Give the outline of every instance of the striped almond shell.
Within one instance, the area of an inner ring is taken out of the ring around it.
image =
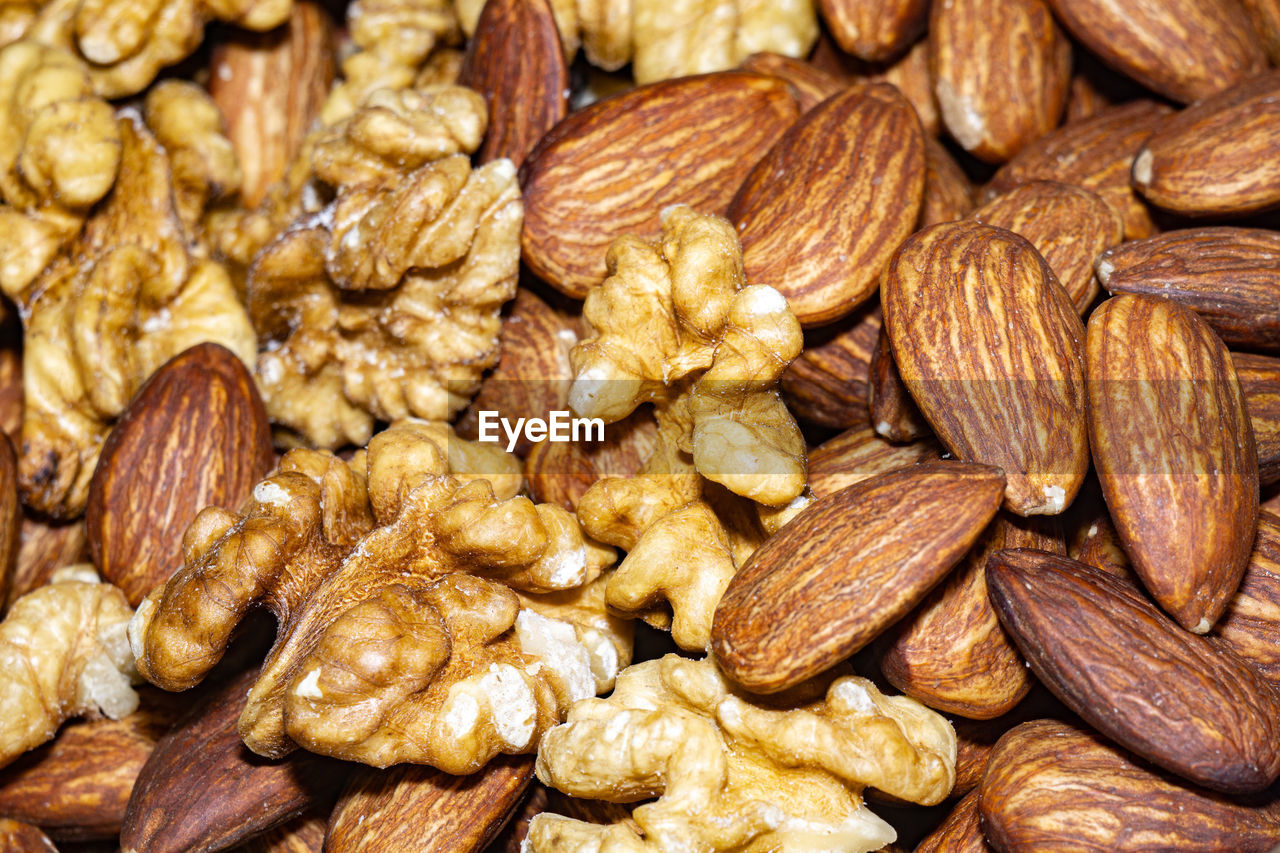
[[[901,246],[886,269],[882,286],[884,320],[901,377],[938,438],[960,459],[1003,468],[1007,478],[1005,506],[1018,515],[1054,515],[1068,507],[1086,476],[1089,460],[1086,422],[1083,351],[1084,329],[1070,299],[1032,244],[1018,234],[967,220],[936,225],[916,233]]]
[[[1280,64],[1280,0],[1241,0],[1250,17],[1254,29],[1273,64]]]
[[[1259,514],[1257,534],[1247,567],[1239,589],[1211,635],[1274,683],[1280,683],[1280,616],[1280,516],[1264,511]]]
[[[939,458],[941,446],[931,437],[908,443],[891,443],[879,435],[870,427],[866,425],[852,428],[830,439],[812,450],[808,457],[809,486],[815,497],[826,496],[870,477],[912,464]]]
[[[1243,393],[1253,433],[1258,459],[1259,484],[1268,485],[1280,481],[1280,359],[1261,355],[1232,353],[1232,362]]]
[[[872,357],[867,381],[869,414],[875,431],[886,439],[896,442],[907,442],[932,435],[932,430],[914,402],[902,380],[893,356],[886,330],[882,326]]]
[[[850,82],[804,60],[770,52],[760,52],[748,56],[739,66],[740,70],[778,77],[791,85],[797,98],[801,112],[806,113],[815,106],[847,88]]]
[[[1187,630],[1205,634],[1219,617],[1239,585],[1250,552],[1258,510],[1258,462],[1245,400],[1228,352],[1207,324],[1188,309],[1166,300],[1142,296],[1118,296],[1104,302],[1089,319],[1087,346],[1090,442],[1096,470],[1111,517],[1138,576],[1162,608]]]
[[[922,227],[961,218],[968,214],[973,208],[974,187],[968,177],[945,147],[932,136],[927,136],[925,140],[926,175],[925,185],[918,226]]]
[[[919,37],[927,23],[929,0],[818,0],[818,9],[832,36],[844,51],[865,61],[878,62],[894,58]]]
[[[881,312],[878,304],[869,304],[835,323],[805,332],[805,350],[788,366],[779,383],[788,407],[799,420],[828,428],[845,429],[866,423],[868,416],[868,373],[870,361],[881,327]]]

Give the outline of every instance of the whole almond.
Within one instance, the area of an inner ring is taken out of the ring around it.
[[[0,848],[10,853],[58,853],[58,848],[35,826],[6,818],[0,818]]]
[[[1099,487],[1092,482],[1087,495],[1082,494],[1072,508],[1077,527],[1069,540],[1067,554],[1073,559],[1101,570],[1116,577],[1135,583],[1139,582],[1132,570],[1132,565],[1108,512]]]
[[[1240,215],[1280,206],[1280,71],[1272,71],[1208,98],[1167,119],[1147,141],[1133,163],[1133,182],[1147,200],[1165,209],[1189,216]]]
[[[975,789],[961,799],[938,827],[921,841],[915,849],[915,853],[990,853],[993,849],[987,842],[981,830],[978,808],[978,793]]]
[[[991,754],[1000,738],[1013,728],[1030,720],[1048,717],[1057,719],[1074,717],[1044,686],[1036,683],[1028,697],[1010,712],[991,720],[975,720],[959,717],[951,718],[957,741],[956,778],[953,796],[962,796],[978,787],[985,772]]]
[[[1228,353],[1206,323],[1189,310],[1166,300],[1140,296],[1121,296],[1106,301],[1091,316],[1088,328],[1089,428],[1094,463],[1110,515],[1140,578],[1159,604],[1185,628],[1200,634],[1208,631],[1235,592],[1248,559],[1258,508],[1258,461],[1244,398]]]
[[[1088,470],[1083,353],[1084,329],[1069,298],[1029,240],[1010,232],[968,220],[932,226],[916,233],[899,248],[884,272],[882,295],[885,325],[903,381],[940,440],[960,459],[1002,467],[1007,475],[1006,507],[1019,515],[1058,514],[1070,505]]]
[[[263,34],[231,29],[215,43],[210,64],[209,93],[223,114],[242,174],[241,199],[246,208],[256,208],[271,186],[282,179],[320,112],[334,75],[334,51],[331,19],[321,6],[310,2],[294,2],[287,26]]]
[[[1280,63],[1280,0],[1241,0],[1250,18],[1255,32],[1273,64]]]
[[[1097,258],[1097,274],[1110,293],[1142,294],[1163,297],[1191,308],[1209,323],[1226,344],[1251,349],[1280,351],[1280,233],[1259,228],[1213,227],[1172,231],[1114,248]]]
[[[1260,355],[1233,353],[1231,357],[1244,397],[1253,433],[1258,459],[1258,473],[1260,484],[1267,485],[1280,481],[1280,359]]]
[[[1059,20],[1081,43],[1107,63],[1151,89],[1175,101],[1186,103],[1211,95],[1265,69],[1267,59],[1238,0],[1163,0],[1159,3],[1137,4],[1123,0],[1049,0]]]
[[[849,88],[804,114],[750,172],[728,208],[728,217],[739,230],[747,278],[754,284],[770,285],[781,292],[803,326],[818,326],[846,315],[876,292],[881,269],[897,245],[914,229],[924,182],[923,133],[913,108],[891,85],[871,84]]]
[[[1037,249],[1071,299],[1078,313],[1085,314],[1099,293],[1099,285],[1094,269],[1094,259],[1102,252],[1123,242],[1124,221],[1099,195],[1077,186],[1049,181],[1032,181],[994,199],[969,215],[976,221],[1015,232],[1028,239]]]
[[[0,433],[0,604],[4,603],[15,572],[21,543],[22,513],[17,488],[17,456],[13,446],[7,435]]]
[[[762,52],[748,56],[739,66],[740,70],[778,77],[791,85],[797,98],[800,111],[806,113],[817,105],[847,88],[850,82],[803,60],[771,52]]]
[[[1280,800],[1273,798],[1254,804],[1201,791],[1154,769],[1083,728],[1051,720],[1025,723],[1007,734],[997,745],[978,796],[983,829],[996,851],[1033,850],[1039,853],[1066,853],[1070,851],[1113,851],[1117,853],[1267,853],[1280,838]]]
[[[185,350],[158,369],[136,394],[106,440],[90,486],[85,520],[91,556],[103,577],[120,587],[134,606],[183,563],[182,535],[195,516],[208,505],[236,508],[275,464],[269,422],[252,376],[235,355],[221,345],[206,343]]]
[[[887,679],[904,693],[933,708],[970,718],[991,719],[1011,711],[1029,692],[1032,682],[1025,663],[1002,628],[988,599],[985,566],[990,555],[1004,548],[1034,548],[1064,553],[1062,538],[1042,524],[1004,514],[997,517],[958,568],[896,627],[881,659],[881,669]]]
[[[867,381],[869,414],[876,433],[892,442],[908,442],[932,435],[931,428],[910,396],[895,363],[886,330],[882,326],[871,360]]]
[[[866,3],[855,0],[819,0],[818,9],[831,34],[843,50],[865,61],[876,62],[893,58],[916,40],[925,27],[929,5],[927,0],[872,0]]]
[[[20,529],[20,540],[16,565],[10,583],[5,604],[6,609],[18,598],[34,589],[47,583],[57,569],[88,560],[87,536],[83,519],[66,522],[56,522],[23,512]]]
[[[1071,52],[1069,42],[1059,30],[1047,5],[1041,0],[951,0],[932,4],[929,32],[930,57],[936,97],[947,131],[967,151],[986,162],[1002,163],[1056,127],[1066,105],[1070,79]]]
[[[809,487],[816,497],[826,496],[870,477],[919,462],[937,459],[941,449],[937,442],[931,438],[903,444],[892,444],[879,435],[869,425],[852,428],[823,443],[811,451],[808,458]]]
[[[1212,635],[1279,687],[1280,685],[1280,645],[1275,640],[1280,634],[1280,517],[1268,512],[1261,512],[1252,553],[1238,592],[1232,599]]]
[[[1068,125],[1027,146],[994,175],[986,189],[988,199],[1032,180],[1052,180],[1075,185],[1097,194],[1124,218],[1126,239],[1139,239],[1155,233],[1156,227],[1147,208],[1131,187],[1131,168],[1139,149],[1171,111],[1168,107],[1149,100],[1140,100],[1104,110],[1091,118]]]
[[[878,305],[869,305],[831,325],[805,332],[805,348],[783,374],[780,385],[789,408],[798,419],[824,427],[844,429],[867,423],[868,414],[868,369],[881,325],[881,313]]]
[[[964,555],[996,512],[1005,481],[998,470],[985,466],[954,462],[934,462],[904,468],[864,480],[813,502],[755,552],[731,581],[715,613],[710,650],[725,673],[750,691],[768,693],[781,691],[825,670],[864,647],[921,600]]]
[[[709,213],[723,213],[748,172],[800,114],[788,85],[777,77],[734,71],[664,80],[607,98],[568,116],[543,137],[522,167],[524,214],[522,241],[525,262],[535,274],[568,295],[579,298],[606,276],[605,256],[612,239],[625,234],[658,235],[661,209],[680,202]]]
[[[403,764],[385,771],[365,768],[354,776],[332,812],[325,840],[325,850],[346,853],[354,851],[420,851],[424,853],[458,853],[481,850],[496,836],[519,803],[533,776],[533,762],[529,756],[504,757],[471,776],[453,776],[430,767]]]
[[[968,214],[973,206],[974,189],[970,180],[944,146],[932,137],[925,137],[925,159],[926,167],[924,191],[920,213],[919,228],[961,218]]]
[[[1001,621],[1039,679],[1065,703],[1101,733],[1152,762],[1199,785],[1229,794],[1262,791],[1280,776],[1280,695],[1236,655],[1184,630],[1149,603],[1132,584],[1064,557],[1033,550],[1004,550],[992,555],[986,568],[990,596]]]
[[[474,89],[484,96],[489,109],[489,124],[484,142],[479,152],[479,162],[485,162],[506,157],[519,167],[542,137],[568,113],[569,72],[551,4],[546,0],[491,0],[485,3],[463,62],[459,83]]]

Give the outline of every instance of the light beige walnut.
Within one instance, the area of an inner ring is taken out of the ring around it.
[[[252,607],[266,607],[278,617],[278,635],[240,721],[241,736],[254,752],[277,758],[297,747],[381,767],[402,762],[429,764],[452,773],[471,773],[499,753],[527,753],[575,700],[609,689],[631,652],[627,625],[606,615],[600,573],[613,559],[612,551],[584,538],[572,513],[514,495],[521,486],[519,461],[495,449],[463,442],[442,426],[407,420],[380,433],[349,464],[325,451],[291,450],[237,514],[211,507],[199,514],[185,536],[186,565],[142,602],[128,632],[141,674],[164,689],[181,690],[198,683],[223,654],[232,631]]]
[[[649,851],[691,850],[763,853],[770,850],[872,852],[895,840],[895,830],[867,809],[862,794],[868,786],[914,803],[937,804],[949,794],[955,779],[956,737],[948,721],[912,699],[882,695],[868,680],[852,676],[812,681],[768,699],[734,691],[710,660],[695,661],[672,655],[625,669],[609,699],[587,699],[573,705],[566,723],[546,733],[538,752],[537,775],[542,782],[573,796],[622,803],[648,801],[632,810],[636,830],[623,823],[599,825],[548,814],[535,816],[526,839],[532,853],[572,850]]]
[[[125,633],[132,612],[122,591],[109,584],[100,583],[91,565],[78,565],[59,570],[50,582],[15,601],[0,627],[0,768],[22,753],[50,740],[63,722],[74,717],[104,715],[116,720],[135,711],[139,698],[130,685],[137,678]]]
[[[259,381],[271,418],[322,448],[367,442],[375,421],[412,417],[452,419],[476,391],[484,371],[498,360],[501,306],[516,294],[522,209],[514,166],[501,159],[474,170],[466,154],[478,146],[485,128],[483,99],[462,87],[448,86],[421,91],[380,92],[363,109],[316,140],[313,159],[315,175],[338,191],[334,200],[317,214],[297,222],[258,254],[247,281],[250,313],[265,347],[258,364]]]
[[[188,233],[195,233],[207,206],[212,202],[235,192],[241,184],[241,174],[233,146],[227,137],[225,123],[221,113],[205,89],[188,81],[166,80],[150,88],[144,102],[145,121],[169,156],[172,173],[176,210]]]

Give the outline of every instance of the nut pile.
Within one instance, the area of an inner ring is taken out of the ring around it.
[[[1275,0],[782,0],[271,0],[20,0],[0,3],[0,849],[17,851],[579,853],[1210,851],[1272,853],[1280,847],[1280,76],[1280,9]]]

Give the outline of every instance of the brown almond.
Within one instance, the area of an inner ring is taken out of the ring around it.
[[[542,138],[522,167],[524,214],[522,241],[525,262],[535,274],[568,295],[579,298],[607,275],[605,259],[611,240],[628,233],[655,237],[660,231],[660,211],[681,202],[706,213],[723,213],[748,172],[800,114],[788,84],[775,77],[736,71],[729,71],[656,82],[597,102],[567,117]]]
[[[472,776],[453,776],[430,767],[403,764],[384,771],[366,768],[355,774],[331,814],[324,849],[330,853],[352,853],[356,851],[420,851],[424,853],[459,853],[482,850],[497,835],[518,805],[534,774],[532,757],[516,756],[499,759]]]
[[[725,673],[751,692],[779,692],[835,665],[868,644],[915,605],[962,558],[996,512],[1005,480],[998,470],[985,466],[954,462],[933,462],[890,471],[816,500],[758,549],[732,579],[715,613],[710,650]]]
[[[316,815],[304,815],[237,848],[237,853],[322,853],[327,818]]]
[[[921,841],[915,849],[915,853],[990,853],[993,849],[987,842],[981,830],[978,808],[978,792],[974,790],[961,799],[938,827]]]
[[[1058,18],[1077,40],[1110,65],[1151,89],[1177,102],[1188,103],[1209,96],[1265,69],[1267,59],[1242,7],[1236,0],[1164,0],[1157,4],[1134,4],[1125,0],[1049,0]]]
[[[1139,581],[1132,571],[1131,563],[1108,512],[1099,487],[1091,481],[1087,496],[1083,493],[1074,505],[1072,514],[1076,521],[1076,527],[1068,543],[1067,555],[1073,559],[1101,570],[1114,576],[1135,583]]]
[[[865,61],[878,62],[893,58],[915,41],[924,30],[929,6],[927,0],[872,0],[866,3],[855,0],[819,0],[818,10],[830,33],[844,51]]]
[[[120,587],[135,607],[154,586],[163,582],[183,563],[182,535],[195,516],[208,505],[236,508],[275,464],[269,422],[252,376],[233,353],[218,344],[204,343],[182,352],[157,370],[135,396],[107,438],[90,484],[85,520],[91,557],[103,577]]]
[[[990,555],[1004,548],[1034,548],[1059,553],[1065,552],[1061,535],[1044,524],[1003,514],[993,521],[977,544],[954,572],[896,627],[881,659],[881,669],[886,678],[904,693],[937,710],[977,719],[993,719],[1011,711],[1027,694],[1033,684],[1027,666],[1002,628],[988,599],[985,566]]]
[[[1171,110],[1167,106],[1148,100],[1140,100],[1104,110],[1091,118],[1065,126],[1027,146],[994,175],[986,189],[988,199],[1032,180],[1052,180],[1075,185],[1097,194],[1124,218],[1126,239],[1140,239],[1151,235],[1157,230],[1149,211],[1131,186],[1131,168],[1138,151]]]
[[[22,511],[17,489],[17,456],[12,443],[6,434],[0,434],[0,604],[4,603],[15,572],[21,543]]]
[[[307,1],[294,3],[287,25],[265,33],[229,29],[216,41],[210,63],[209,92],[226,121],[227,132],[242,172],[241,199],[246,208],[256,208],[272,185],[279,181],[300,150],[305,137],[319,115],[334,75],[334,49],[331,17],[321,6]]]
[[[1009,713],[990,720],[974,720],[958,717],[950,719],[957,738],[956,781],[952,796],[962,796],[973,790],[980,784],[991,754],[1000,738],[1016,726],[1027,721],[1044,717],[1065,718],[1074,716],[1038,682],[1028,697]]]
[[[778,77],[791,85],[797,98],[801,113],[806,113],[822,102],[846,89],[851,82],[803,60],[771,52],[762,52],[749,55],[739,66],[740,70]]]
[[[580,500],[593,483],[605,477],[632,477],[638,473],[656,448],[657,426],[651,411],[641,408],[621,421],[606,425],[603,442],[560,442],[540,441],[531,448],[525,462],[525,480],[536,501],[556,504],[570,511],[576,511]]]
[[[1133,163],[1133,183],[1146,199],[1164,209],[1190,216],[1235,216],[1280,207],[1280,71],[1273,71],[1199,102],[1168,118],[1145,144]]]
[[[893,87],[884,83],[851,87],[813,108],[792,126],[749,173],[728,209],[728,217],[739,230],[747,279],[756,285],[769,285],[782,292],[802,325],[817,326],[845,316],[875,293],[881,269],[897,245],[915,228],[924,181],[923,131],[912,107]]]
[[[568,113],[569,72],[551,4],[546,0],[491,0],[485,3],[463,61],[459,82],[483,94],[489,109],[489,125],[483,145],[478,153],[480,163],[506,157],[519,167],[538,141]]]
[[[0,429],[15,442],[19,442],[23,413],[22,338],[22,327],[15,310],[10,309],[0,320]]]
[[[1069,42],[1059,30],[1047,5],[1041,0],[952,0],[932,4],[929,28],[930,60],[938,106],[948,132],[964,149],[985,162],[1002,163],[1056,127],[1066,105],[1070,80],[1071,52]]]
[[[0,848],[9,853],[58,853],[58,849],[47,836],[35,826],[6,818],[0,818]]]
[[[1112,520],[1140,578],[1159,604],[1187,630],[1205,634],[1217,619],[1238,586],[1249,556],[1258,509],[1258,460],[1243,394],[1227,351],[1206,323],[1191,311],[1166,300],[1140,296],[1118,296],[1103,303],[1089,319],[1087,350],[1090,442],[1095,467]]]
[[[24,512],[21,522],[18,555],[5,603],[6,609],[18,598],[34,589],[47,583],[57,569],[88,560],[87,536],[83,519],[66,522],[56,522]]]
[[[1007,473],[1006,507],[1019,515],[1058,514],[1071,504],[1088,470],[1083,353],[1084,329],[1069,298],[1032,244],[1018,234],[966,220],[932,226],[916,233],[899,248],[884,272],[882,296],[885,324],[902,380],[941,441],[960,459],[1000,467]]]
[[[937,459],[941,450],[936,440],[929,438],[906,444],[892,444],[879,435],[869,425],[852,428],[823,443],[809,453],[808,460],[809,487],[816,497],[826,496],[870,477],[919,462]]]
[[[886,330],[882,327],[871,360],[867,381],[869,414],[876,433],[891,441],[898,442],[908,442],[932,435],[931,428],[910,396],[895,363]]]
[[[1231,359],[1244,396],[1257,450],[1259,482],[1267,486],[1280,480],[1280,359],[1260,355],[1232,353]]]
[[[1280,64],[1280,0],[1241,0],[1253,25],[1254,31],[1273,64]]]
[[[805,348],[783,374],[780,385],[789,408],[798,419],[824,427],[846,429],[866,423],[868,416],[868,369],[881,325],[881,313],[878,305],[869,305],[831,325],[805,332]]]
[[[1039,679],[1068,706],[1105,736],[1152,762],[1199,785],[1229,794],[1262,791],[1280,776],[1280,695],[1236,655],[1184,630],[1149,603],[1133,585],[1075,561],[1045,552],[1019,549],[996,552],[987,563],[987,578],[991,599],[1001,621]]]
[[[1099,293],[1099,284],[1094,268],[1094,259],[1101,253],[1121,243],[1124,235],[1124,221],[1099,195],[1077,186],[1051,181],[1032,181],[994,199],[969,215],[976,221],[1015,232],[1028,239],[1037,249],[1071,299],[1078,313],[1085,314]]]
[[[139,774],[126,810],[120,840],[122,853],[207,853],[223,850],[282,825],[318,805],[330,803],[346,777],[348,765],[299,750],[283,760],[267,760],[250,752],[241,741],[237,723],[258,670],[250,670],[220,686],[160,740]]]
[[[1263,511],[1259,515],[1256,539],[1242,582],[1211,636],[1215,637],[1275,684],[1280,686],[1280,644],[1275,639],[1280,636],[1280,517]]]
[[[1273,798],[1250,803],[1201,791],[1153,768],[1083,728],[1051,720],[1028,722],[1008,733],[996,747],[978,797],[983,830],[997,851],[1033,850],[1039,853],[1066,853],[1070,851],[1107,851],[1111,853],[1268,853],[1280,838],[1280,800]]]
[[[926,166],[924,192],[920,211],[919,228],[961,218],[973,209],[974,186],[967,176],[944,146],[932,137],[925,137],[925,160]]]
[[[914,107],[926,134],[936,137],[940,134],[942,125],[937,101],[934,92],[933,76],[930,67],[930,55],[928,39],[923,39],[917,43],[900,58],[888,64],[875,67],[866,79],[871,82],[884,82],[895,86]]]
[[[1275,351],[1280,350],[1280,233],[1258,228],[1213,227],[1171,231],[1143,240],[1130,242],[1101,254],[1096,263],[1099,278],[1109,292],[1160,296],[1179,303],[1199,313],[1228,346]]]

